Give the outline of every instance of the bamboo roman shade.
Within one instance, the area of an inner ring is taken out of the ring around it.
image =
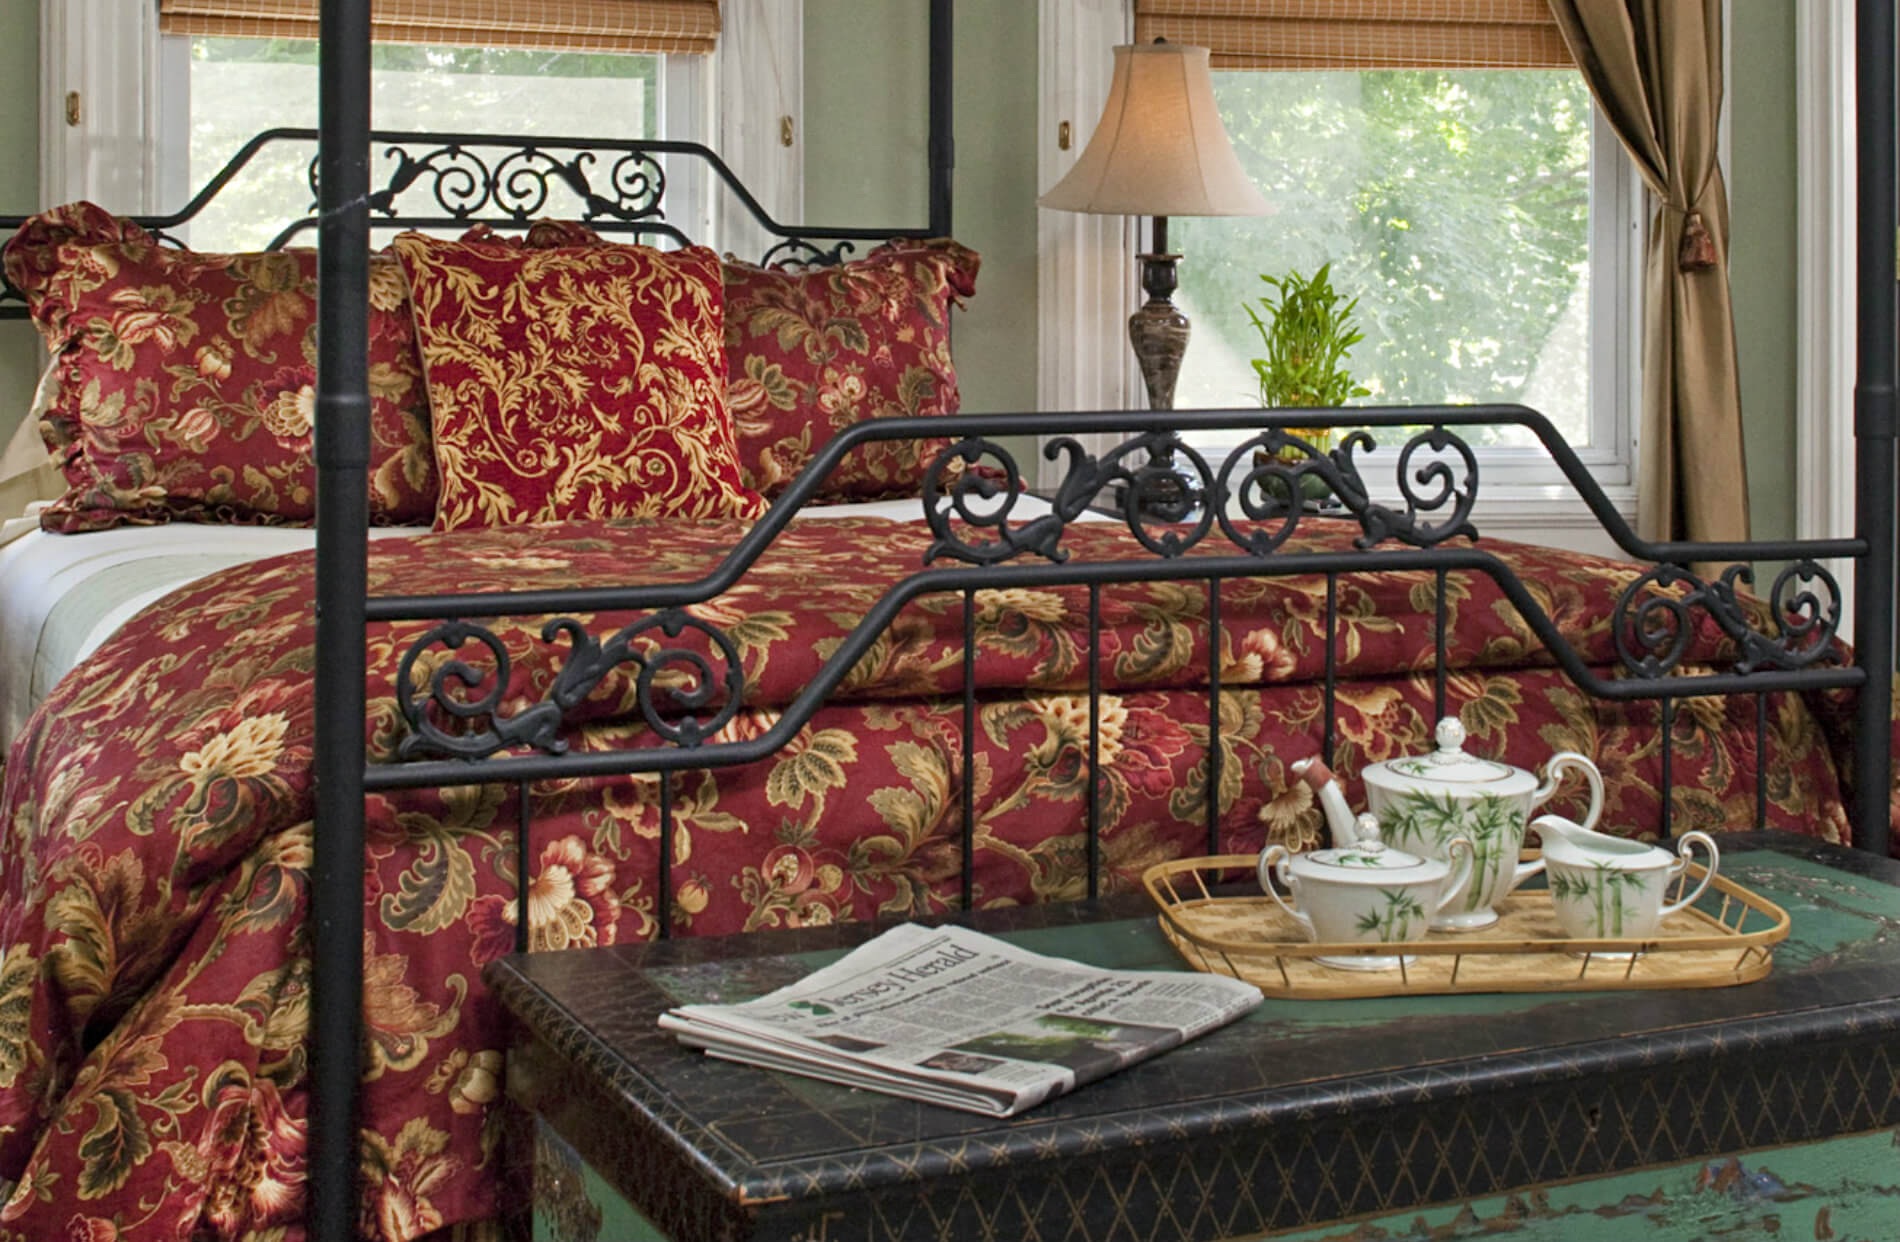
[[[710,53],[720,28],[719,0],[372,0],[372,38],[382,42],[609,53]],[[318,31],[319,0],[160,0],[160,32],[175,35],[315,39]]]
[[[1215,69],[1308,69],[1569,68],[1574,64],[1546,0],[1136,0],[1135,40],[1142,44],[1158,38],[1209,47]]]

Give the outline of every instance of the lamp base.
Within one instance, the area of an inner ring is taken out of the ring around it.
[[[1177,286],[1176,267],[1180,254],[1160,252],[1139,255],[1142,285],[1149,298],[1129,319],[1129,336],[1146,387],[1150,410],[1172,410],[1174,394],[1190,332],[1189,319],[1168,299]],[[1122,499],[1124,510],[1132,506],[1147,518],[1167,522],[1189,521],[1202,501],[1198,479],[1182,470],[1169,449],[1154,452]]]
[[[1139,254],[1144,289],[1149,298],[1129,319],[1129,335],[1148,394],[1150,410],[1172,410],[1175,390],[1190,331],[1189,319],[1168,299],[1177,286],[1175,266],[1180,254]]]

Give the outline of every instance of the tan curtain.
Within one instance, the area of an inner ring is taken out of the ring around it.
[[[1723,90],[1721,0],[1548,0],[1594,95],[1660,205],[1649,227],[1645,257],[1644,394],[1640,435],[1639,518],[1644,537],[1734,541],[1749,537],[1749,520],[1735,341],[1728,270],[1729,215],[1724,183],[1717,161],[1717,126]]]
[[[1209,47],[1214,69],[1568,68],[1573,62],[1546,0],[1136,0],[1135,41],[1149,42],[1156,38]]]
[[[379,42],[616,53],[711,53],[720,27],[719,0],[373,0],[371,36]],[[160,0],[160,33],[183,35],[315,39],[320,0]]]

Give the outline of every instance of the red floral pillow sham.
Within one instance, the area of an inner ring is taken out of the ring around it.
[[[765,503],[741,481],[725,394],[722,300],[718,258],[704,247],[664,252],[641,246],[603,244],[530,250],[512,243],[480,240],[445,241],[405,232],[392,243],[408,284],[428,386],[440,490],[436,529],[590,517],[757,517]]]
[[[768,498],[777,495],[835,433],[858,422],[883,417],[954,414],[960,401],[949,341],[948,309],[973,294],[980,256],[952,240],[894,241],[843,265],[795,272],[728,261],[724,268],[729,396],[746,482]],[[818,499],[859,500],[918,493],[931,462],[951,441],[933,438],[860,446],[834,469],[818,493]]]
[[[175,520],[253,524],[306,524],[314,515],[316,475],[312,442],[316,345],[316,259],[310,250],[228,255],[202,254],[163,247],[143,229],[86,202],[46,211],[23,225],[0,253],[7,277],[21,291],[62,375],[58,399],[43,417],[40,430],[66,476],[67,493],[41,516],[43,528],[66,533]],[[436,485],[425,392],[401,279],[390,255],[372,255],[370,277],[371,521],[381,524],[420,523],[434,514]]]

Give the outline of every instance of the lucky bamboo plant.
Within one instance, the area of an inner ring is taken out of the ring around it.
[[[1295,270],[1283,276],[1259,275],[1272,292],[1259,298],[1260,311],[1245,307],[1265,346],[1266,357],[1250,360],[1257,378],[1259,403],[1266,408],[1336,406],[1371,393],[1368,388],[1355,384],[1345,366],[1350,349],[1364,338],[1352,318],[1358,299],[1344,301],[1330,283],[1330,264],[1323,265],[1308,279]],[[1290,433],[1312,442],[1316,448],[1325,449],[1331,434],[1323,429],[1289,429]]]

